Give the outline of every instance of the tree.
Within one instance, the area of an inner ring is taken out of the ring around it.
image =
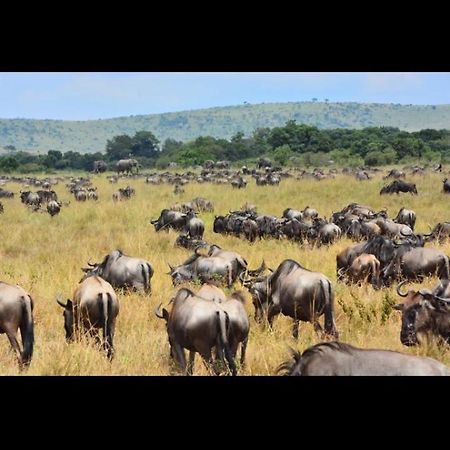
[[[158,148],[159,141],[152,132],[146,131],[140,131],[136,132],[132,139],[131,153],[135,156],[140,156],[148,158],[156,158],[160,153],[159,146]]]
[[[113,137],[111,140],[107,140],[106,149],[106,153],[109,160],[113,161],[128,158],[132,150],[133,144],[136,144],[131,137],[125,134]]]
[[[19,166],[19,164],[15,158],[11,156],[7,156],[7,157],[0,158],[0,169],[3,171],[8,173],[16,170]]]

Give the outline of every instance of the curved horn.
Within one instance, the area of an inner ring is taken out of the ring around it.
[[[448,298],[443,298],[435,295],[433,296],[436,300],[437,299],[446,303],[450,304],[450,299]]]
[[[405,234],[403,231],[403,229],[400,229],[400,233],[402,236],[409,237],[413,235],[413,233],[411,233]]]
[[[407,297],[407,292],[405,293],[401,292],[400,288],[406,283],[407,283],[408,280],[404,280],[398,284],[397,289],[397,294],[402,297]]]
[[[160,311],[161,305],[162,307],[162,302],[155,308],[154,312],[157,317],[161,319],[164,319],[164,317]]]
[[[240,273],[239,276],[240,281],[241,281],[244,285],[246,281],[249,281],[244,279],[245,275],[245,271],[244,271]]]
[[[171,273],[174,269],[174,268],[169,262],[168,265],[170,269]]]
[[[61,301],[63,298],[64,297],[60,294],[59,294],[56,299],[56,301],[61,307],[66,308],[67,304],[65,304]]]
[[[338,269],[338,274],[340,277],[344,277],[344,273],[343,273],[345,269],[344,267],[340,267],[342,268]]]

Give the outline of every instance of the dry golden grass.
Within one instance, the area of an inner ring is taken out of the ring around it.
[[[229,186],[191,183],[185,187],[186,192],[180,196],[174,196],[172,185],[148,186],[143,179],[129,181],[136,190],[136,196],[125,202],[114,204],[111,195],[118,187],[126,187],[127,179],[111,186],[103,175],[92,177],[100,196],[98,203],[76,203],[62,182],[55,187],[61,199],[71,201],[70,206],[63,208],[60,215],[52,218],[47,214],[32,213],[21,203],[17,195],[13,200],[4,199],[5,212],[0,218],[0,280],[17,284],[30,292],[35,302],[35,351],[28,375],[166,375],[175,373],[169,361],[169,348],[164,322],[155,317],[153,310],[158,303],[168,301],[175,292],[168,274],[168,263],[179,264],[189,256],[189,251],[173,247],[177,234],[173,231],[156,233],[149,220],[158,216],[160,211],[178,201],[188,201],[199,195],[214,201],[216,215],[238,208],[247,201],[256,204],[259,212],[278,215],[287,207],[302,208],[308,205],[317,208],[321,216],[327,216],[351,202],[359,202],[380,209],[385,206],[392,218],[403,205],[417,212],[417,230],[427,232],[429,224],[450,220],[448,213],[449,197],[442,194],[442,174],[432,175],[409,177],[417,183],[419,195],[380,196],[379,191],[384,182],[380,176],[373,180],[361,182],[342,174],[333,180],[283,180],[279,187],[257,187],[252,179],[246,190],[234,190]],[[399,343],[400,313],[392,310],[391,305],[399,300],[394,288],[375,291],[370,287],[349,287],[336,283],[335,255],[352,242],[345,239],[332,246],[313,249],[287,241],[265,240],[252,244],[234,237],[226,237],[212,232],[214,213],[200,214],[206,224],[205,240],[241,253],[254,269],[263,259],[273,269],[285,258],[293,258],[312,270],[323,272],[332,280],[335,287],[337,324],[342,341],[363,347],[374,347],[432,356],[450,365],[450,354],[446,348],[429,347],[405,348]],[[153,293],[151,297],[134,293],[118,292],[120,306],[115,339],[116,356],[112,364],[88,341],[67,345],[64,338],[62,310],[54,301],[58,292],[70,297],[82,275],[81,269],[89,259],[99,261],[108,253],[118,247],[127,254],[148,259],[154,267],[155,273],[152,282]],[[246,368],[239,372],[245,375],[273,375],[279,363],[289,356],[288,345],[301,349],[320,341],[310,323],[301,323],[299,341],[295,342],[291,336],[291,319],[279,316],[272,331],[259,326],[253,321],[253,307],[248,294],[247,310],[251,316],[251,327]],[[0,335],[0,374],[20,374],[5,335]],[[197,355],[194,373],[202,375],[208,373]],[[18,193],[21,186],[11,183],[6,187]],[[423,284],[430,287],[436,280],[430,279]],[[449,244],[442,248],[450,255]]]

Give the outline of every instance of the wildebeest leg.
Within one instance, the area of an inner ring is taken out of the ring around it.
[[[100,347],[102,343],[99,332],[99,329],[92,328],[89,330],[89,334],[94,340],[96,345]]]
[[[272,330],[273,321],[274,317],[280,313],[280,311],[278,307],[271,304],[268,309],[268,320],[269,326]]]
[[[187,372],[187,375],[191,375],[193,374],[193,370],[195,358],[195,351],[190,351],[189,354],[189,360],[186,372]]]
[[[15,352],[19,362],[19,365],[22,366],[22,353],[16,336],[17,336],[16,332],[10,331],[6,331],[6,333],[10,342],[11,346],[11,347],[14,351]]]
[[[174,358],[178,363],[182,371],[187,375],[189,375],[186,370],[187,368],[186,359],[184,349],[178,344],[174,344],[172,347],[172,353],[174,357]]]
[[[294,319],[292,326],[292,334],[294,339],[298,339],[299,323],[299,319]]]
[[[215,364],[214,363],[212,356],[211,350],[210,349],[208,350],[204,350],[200,352],[199,352],[208,371],[210,372],[212,371],[215,375],[219,375],[220,373],[220,368]],[[222,362],[222,358],[218,358],[221,360]]]
[[[240,363],[241,367],[243,367],[245,366],[245,362],[246,350],[248,342],[248,338],[246,338],[241,344],[241,354]]]
[[[313,325],[315,331],[320,337],[323,333],[323,329],[321,325],[320,324],[316,318]]]

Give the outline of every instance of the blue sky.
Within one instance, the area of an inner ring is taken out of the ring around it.
[[[92,73],[0,73],[0,118],[24,118],[82,120],[167,112],[250,103],[256,103],[309,101],[314,97],[322,101],[327,97],[330,102],[339,101],[414,104],[450,104],[450,73],[292,73],[232,73],[143,73]]]

